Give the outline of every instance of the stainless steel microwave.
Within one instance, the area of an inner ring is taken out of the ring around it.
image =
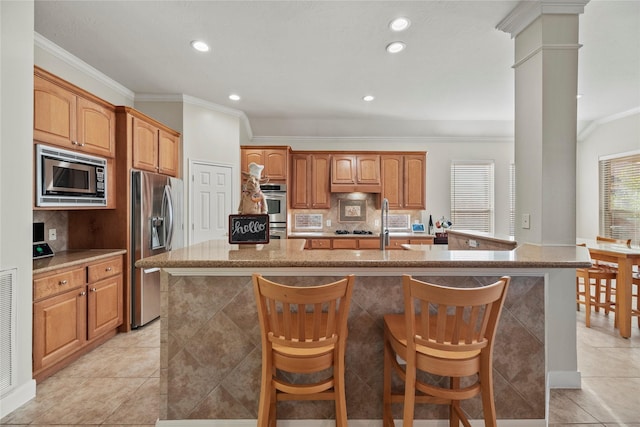
[[[96,206],[107,206],[107,162],[104,158],[42,145],[36,145],[36,205],[43,207],[52,206],[63,207]]]

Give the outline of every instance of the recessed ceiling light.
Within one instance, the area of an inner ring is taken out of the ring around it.
[[[362,99],[367,102],[373,101],[376,98],[372,95],[365,95]]]
[[[405,30],[409,27],[411,23],[409,19],[405,17],[399,17],[389,22],[389,26],[392,31],[400,32]]]
[[[386,48],[387,52],[392,53],[396,53],[400,52],[404,50],[406,46],[404,42],[398,41],[394,42],[393,42],[386,46]]]
[[[208,45],[204,42],[199,40],[195,40],[191,42],[191,46],[198,51],[202,52],[206,52],[210,49]]]
[[[235,101],[239,101],[241,99],[239,95],[235,94],[231,94],[230,96],[229,94],[229,99]]]

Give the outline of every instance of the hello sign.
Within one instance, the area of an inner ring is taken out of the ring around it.
[[[269,243],[269,223],[268,214],[260,214],[256,215],[229,215],[229,244],[262,243]]]

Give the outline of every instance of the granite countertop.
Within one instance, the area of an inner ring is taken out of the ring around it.
[[[592,266],[588,250],[584,247],[570,246],[548,246],[523,245],[513,251],[449,251],[445,245],[408,245],[408,250],[307,250],[303,250],[304,242],[301,238],[273,240],[268,244],[246,245],[233,245],[224,240],[213,240],[136,261],[136,267],[185,268],[279,268],[285,267],[298,268],[342,268],[346,267],[381,268],[581,268]]]
[[[39,274],[63,268],[73,267],[73,266],[95,261],[117,255],[125,254],[127,250],[121,249],[90,249],[86,250],[71,250],[58,252],[53,255],[55,256],[33,260],[33,274]]]

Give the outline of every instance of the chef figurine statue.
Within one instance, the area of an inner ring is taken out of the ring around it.
[[[247,215],[256,214],[267,214],[268,210],[264,195],[260,188],[260,184],[268,181],[268,179],[261,179],[261,175],[264,165],[259,165],[253,162],[249,164],[249,173],[242,172],[243,177],[246,177],[246,180],[242,187],[242,192],[238,213]]]

